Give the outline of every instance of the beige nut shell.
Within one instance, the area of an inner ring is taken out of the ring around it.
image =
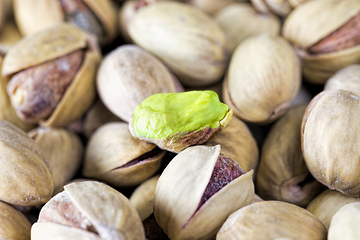
[[[201,198],[209,181],[216,162],[220,153],[220,145],[212,147],[204,146],[198,146],[187,148],[176,156],[165,169],[161,175],[155,188],[154,203],[154,213],[156,220],[170,239],[207,239],[213,237],[227,217],[235,210],[252,203],[254,196],[254,188],[252,180],[253,169],[248,172],[233,180],[207,200],[197,212],[193,215],[199,204]]]
[[[327,81],[324,87],[324,90],[338,89],[342,89],[351,91],[360,92],[360,64],[353,64],[342,69],[337,72],[328,80]]]

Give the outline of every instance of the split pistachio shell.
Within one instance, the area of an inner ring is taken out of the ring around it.
[[[244,240],[282,239],[315,240],[326,240],[327,231],[320,221],[308,211],[295,205],[278,201],[262,201],[264,202],[255,203],[242,208],[231,214],[221,228],[217,235],[217,240],[239,239]]]
[[[301,147],[301,134],[300,134],[302,118],[306,109],[306,105],[300,105],[291,109],[273,125],[262,147],[262,153],[258,170],[256,177],[258,195],[267,200],[278,200],[288,202],[304,207],[322,190],[323,185],[314,179],[309,172],[303,157]]]
[[[245,39],[236,49],[231,60],[227,76],[224,82],[223,90],[224,102],[234,109],[234,114],[244,120],[252,122],[264,123],[273,121],[285,113],[298,92],[300,88],[301,81],[300,76],[300,63],[292,46],[283,38],[266,34],[262,34]]]
[[[54,184],[54,189],[60,187],[66,182],[73,178],[79,167],[81,163],[82,159],[83,150],[83,146],[81,141],[77,135],[71,132],[64,129],[48,128],[40,127],[35,129],[28,133],[29,136],[33,138],[40,147],[45,157],[45,160],[50,171],[51,172]]]
[[[12,47],[15,43],[19,41],[22,37],[14,21],[7,21],[3,27],[2,31],[1,29],[0,40],[0,44],[2,44],[8,47]]]
[[[130,36],[128,31],[128,27],[132,19],[136,14],[139,1],[129,0],[127,1],[126,1],[122,4],[118,15],[119,22],[120,36],[121,34],[123,40],[127,43],[132,43],[132,40]]]
[[[328,240],[340,240],[344,239],[351,240],[355,240],[360,239],[360,231],[359,227],[360,217],[360,202],[353,202],[355,203],[350,203],[343,206],[336,212],[331,220],[328,235]]]
[[[220,145],[212,147],[204,146],[197,146],[188,148],[181,152],[170,162],[161,175],[155,188],[154,203],[154,213],[156,220],[170,239],[208,239],[214,236],[227,217],[234,211],[252,202],[254,195],[254,188],[252,180],[253,170],[243,174],[230,182],[213,195],[198,209],[200,201],[208,184],[216,162],[220,154]]]
[[[236,2],[236,0],[224,0],[220,1],[216,0],[189,0],[188,3],[193,5],[205,12],[211,15],[213,15],[220,11],[227,6],[231,4]]]
[[[177,92],[177,85],[180,85],[161,61],[146,51],[135,45],[123,45],[112,51],[105,57],[100,66],[97,76],[97,89],[101,99],[107,108],[124,121],[129,122],[135,107],[148,97],[156,93]]]
[[[112,188],[102,183],[93,181],[72,183],[65,186],[65,191],[60,193],[51,199],[42,209],[39,216],[39,221],[33,225],[31,232],[31,239],[37,240],[50,239],[106,239],[119,240],[124,239],[145,240],[144,231],[138,214],[127,198],[119,192]],[[81,219],[83,219],[83,223],[93,229],[93,232],[76,227],[77,215]],[[61,224],[62,220],[71,221],[66,224]],[[67,213],[70,209],[72,212]]]
[[[30,240],[31,223],[29,221],[22,213],[11,206],[5,203],[0,201],[0,239],[9,240]]]
[[[359,94],[348,91],[340,89],[336,90],[330,90],[319,93],[310,103],[303,118],[301,134],[302,148],[304,159],[311,174],[319,181],[331,189],[339,191],[346,195],[356,197],[360,196],[360,187],[359,183],[360,175],[359,171],[357,170],[360,166],[360,159],[357,157],[360,153],[360,140],[358,137],[359,128],[358,119],[360,119],[360,113]]]
[[[252,6],[248,3],[234,3],[219,11],[214,17],[216,21],[224,31],[228,41],[228,48],[231,53],[234,52],[235,48],[244,40],[249,37],[261,33],[268,33],[271,35],[278,35],[280,31],[280,19],[274,15],[270,14],[263,14],[256,12]]]
[[[334,214],[343,206],[349,203],[359,201],[359,199],[357,198],[347,196],[337,191],[332,191],[334,190],[327,189],[315,198],[310,202],[306,209],[313,214],[323,223],[326,228],[328,228],[330,224],[330,222]]]
[[[360,92],[360,64],[353,64],[342,69],[337,72],[328,80],[327,81],[324,87],[324,90],[338,89],[342,89],[351,91]]]
[[[134,17],[129,26],[129,32],[132,39],[138,45],[152,53],[163,61],[178,77],[183,84],[191,86],[203,86],[212,84],[219,80],[224,73],[228,56],[226,49],[226,39],[224,33],[211,17],[200,10],[190,5],[171,1],[162,1],[142,8]]]
[[[156,147],[156,145],[139,140],[132,137],[128,129],[128,124],[124,123],[108,123],[99,128],[91,137],[87,146],[85,154],[85,158],[83,172],[84,176],[103,180],[115,186],[133,186],[142,182],[154,174],[160,167],[161,161],[165,154],[165,152]]]
[[[292,10],[292,7],[289,1],[290,0],[251,0],[251,1],[253,5],[256,10],[262,13],[268,13],[272,12],[282,17],[286,17]]]
[[[1,184],[0,191],[0,200],[14,205],[23,206],[32,206],[41,204],[46,202],[51,198],[53,191],[53,181],[50,172],[45,164],[44,157],[39,146],[20,129],[5,121],[0,120],[0,133],[1,137],[0,146],[0,150],[1,154],[0,161],[1,168],[0,173],[0,180]]]

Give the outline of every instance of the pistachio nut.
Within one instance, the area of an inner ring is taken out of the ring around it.
[[[224,8],[216,13],[214,17],[216,21],[226,34],[229,52],[233,53],[235,49],[242,41],[251,36],[262,33],[268,33],[271,35],[278,35],[280,31],[280,19],[276,16],[272,14],[264,14],[256,12],[254,8],[248,3],[233,3]]]
[[[286,17],[292,10],[292,5],[290,4],[290,0],[251,0],[251,2],[254,8],[258,11],[262,13],[270,13],[272,12],[282,17]]]
[[[178,77],[183,84],[190,86],[203,86],[212,84],[219,80],[224,73],[228,59],[228,54],[226,48],[226,39],[224,33],[212,18],[200,10],[191,5],[172,1],[161,1],[141,8],[131,21],[128,29],[131,37],[136,44],[152,53],[164,62]]]
[[[65,22],[72,24],[93,35],[96,36],[100,43],[103,44],[110,42],[115,37],[117,25],[116,18],[116,11],[110,0],[30,0],[14,0],[14,11],[17,24],[20,30],[23,35],[31,35],[35,33],[62,23]]]
[[[7,87],[8,94],[19,118],[28,122],[41,122],[42,125],[56,127],[65,126],[82,116],[94,99],[96,93],[94,81],[95,73],[101,58],[98,48],[94,41],[78,28],[67,24],[61,24],[23,39],[10,49],[4,59],[2,71],[2,75],[11,77]]]
[[[351,91],[360,92],[360,64],[352,64],[340,70],[334,74],[331,78],[327,80],[325,86],[324,85],[324,90],[338,89],[342,89]]]
[[[30,240],[31,223],[29,221],[22,213],[11,206],[5,203],[0,201],[0,239],[9,240]]]
[[[331,220],[328,235],[328,240],[343,240],[341,239],[353,240],[360,239],[360,230],[358,226],[360,219],[360,202],[355,202],[344,205],[340,208],[334,215]]]
[[[4,45],[8,47],[11,47],[22,38],[22,37],[14,21],[7,21],[3,27],[1,31],[0,38],[0,44]]]
[[[303,156],[307,166],[312,175],[320,182],[329,188],[340,192],[346,195],[356,197],[360,196],[360,172],[357,170],[360,166],[360,160],[358,156],[360,153],[360,141],[358,134],[360,127],[357,122],[360,117],[360,100],[358,94],[346,90],[338,89],[324,91],[315,96],[308,106],[303,118],[301,130],[301,139]]]
[[[260,195],[255,194],[254,193],[254,198],[252,204],[259,202],[265,201],[259,196]]]
[[[83,150],[83,146],[81,141],[79,137],[74,133],[64,129],[58,128],[48,128],[40,127],[29,132],[28,135],[33,138],[40,148],[45,157],[45,161],[52,175],[54,185],[54,189],[60,187],[66,182],[73,178],[77,171],[82,161]]]
[[[236,2],[236,0],[224,0],[220,1],[216,0],[188,0],[188,3],[195,6],[196,7],[209,14],[210,15],[214,16],[216,13],[220,11],[227,6],[231,4]]]
[[[83,170],[83,175],[90,178],[94,178],[102,180],[115,186],[124,187],[137,185],[153,175],[160,167],[162,159],[166,153],[154,145],[134,138],[133,138],[128,129],[128,124],[124,123],[108,123],[97,129],[91,137],[86,148]]]
[[[228,216],[234,211],[244,206],[252,203],[254,196],[254,187],[252,179],[253,169],[246,173],[236,162],[225,156],[220,154],[220,144],[213,147],[205,146],[199,146],[189,147],[175,156],[167,166],[161,175],[156,185],[154,199],[154,213],[156,220],[170,239],[208,239],[214,237],[216,233]]]
[[[130,133],[136,138],[154,143],[161,148],[173,152],[179,152],[190,146],[204,144],[208,141],[223,128],[227,126],[232,116],[232,110],[228,109],[227,105],[220,102],[216,93],[212,91],[191,91],[180,93],[161,93],[155,94],[149,97],[136,107],[129,124]]]
[[[143,100],[152,95],[158,93],[176,92],[179,88],[176,86],[181,86],[161,61],[146,51],[135,45],[124,45],[117,48],[108,54],[101,63],[97,76],[97,87],[98,93],[102,101],[109,110],[124,121],[129,122],[132,114],[136,106],[140,104]]]
[[[0,161],[1,169],[0,180],[1,184],[0,191],[0,200],[18,206],[35,206],[46,202],[51,198],[53,191],[53,181],[50,172],[45,164],[44,157],[39,146],[20,129],[8,122],[0,120],[0,150],[1,154]]]
[[[326,228],[328,228],[330,224],[330,222],[334,214],[343,206],[349,203],[359,201],[359,199],[354,197],[350,197],[342,194],[342,193],[328,189],[327,189],[320,194],[310,202],[306,208],[307,210],[313,214],[323,223]]]
[[[320,193],[323,189],[323,185],[314,179],[310,173],[306,165],[302,154],[301,145],[301,136],[300,134],[302,118],[306,109],[306,105],[300,105],[291,109],[274,124],[267,136],[262,147],[262,152],[258,170],[256,177],[256,188],[259,195],[266,200],[279,200],[295,204],[301,207],[306,207],[310,201]]]
[[[316,217],[306,210],[295,205],[289,203],[278,201],[263,201],[246,206],[236,211],[230,215],[217,234],[217,240],[239,239],[244,240],[283,239],[314,240],[326,240],[327,230]]]
[[[356,0],[345,0],[341,1],[335,0],[317,0],[315,1],[308,1],[298,6],[285,20],[283,30],[283,35],[298,48],[299,54],[303,61],[303,74],[308,81],[315,84],[324,84],[329,77],[339,70],[351,64],[360,62],[360,47],[358,37],[360,32],[358,28],[360,16],[360,2]]]
[[[300,63],[293,48],[285,39],[278,36],[271,36],[267,34],[263,34],[246,38],[236,49],[232,57],[226,78],[223,84],[223,92],[224,102],[230,107],[234,109],[234,114],[247,122],[265,123],[273,121],[285,113],[298,92],[300,88],[301,81],[300,74]]]
[[[236,117],[232,117],[229,123],[226,128],[225,128],[210,141],[206,145],[210,146],[221,145],[221,153],[235,161],[240,165],[245,172],[249,172],[252,168],[254,170],[257,168],[259,153],[257,145],[255,140],[251,132],[244,122]]]
[[[56,239],[80,239],[99,240],[106,239],[119,240],[124,239],[145,240],[144,231],[138,214],[127,198],[119,192],[112,188],[102,183],[94,181],[88,181],[74,183],[64,186],[65,190],[52,198],[40,211],[38,222],[33,225],[31,231],[31,239],[35,240]]]

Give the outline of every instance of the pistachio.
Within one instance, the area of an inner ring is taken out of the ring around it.
[[[318,219],[306,210],[295,205],[279,201],[263,201],[246,206],[236,211],[230,215],[217,234],[217,240],[233,239],[250,240],[275,239],[288,239],[311,240],[325,240],[327,233],[326,229]]]
[[[189,0],[188,3],[193,5],[205,12],[209,14],[214,16],[216,13],[220,11],[227,6],[231,4],[236,2],[236,0],[224,0],[220,1],[214,0]]]
[[[140,219],[135,209],[130,203],[128,199],[119,192],[102,183],[91,181],[72,183],[65,186],[65,190],[52,198],[41,210],[38,222],[34,224],[31,230],[31,239],[37,240],[48,239],[93,239],[91,240],[110,239],[116,240],[125,239],[145,239],[144,232]]]
[[[212,91],[192,91],[180,93],[161,93],[155,94],[149,97],[136,107],[129,125],[130,133],[136,138],[154,143],[163,149],[174,152],[179,152],[189,146],[198,145],[206,143],[217,133],[223,128],[226,127],[232,116],[232,111],[224,104],[220,102],[216,93]]]
[[[229,215],[235,210],[252,203],[254,195],[254,188],[252,180],[253,169],[246,173],[236,162],[220,154],[220,145],[212,147],[204,146],[196,146],[187,148],[172,159],[161,175],[156,185],[154,199],[154,213],[156,220],[170,239],[208,239],[214,237],[219,228]]]
[[[289,0],[251,0],[251,2],[256,10],[262,13],[268,13],[272,12],[282,17],[286,17],[292,10],[292,7]]]
[[[8,47],[11,47],[22,38],[18,28],[13,20],[11,20],[6,22],[1,31],[0,38],[0,44],[2,44]]]
[[[351,91],[360,92],[360,64],[354,64],[346,67],[340,70],[334,74],[331,78],[327,80],[325,86],[324,85],[324,90],[338,89],[342,89]]]

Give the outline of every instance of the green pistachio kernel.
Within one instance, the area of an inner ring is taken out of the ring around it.
[[[218,96],[215,92],[207,90],[208,91],[193,91],[178,93],[161,93],[155,94],[147,98],[140,104],[136,107],[133,113],[133,124],[136,134],[145,137],[155,139],[163,139],[173,135],[178,132],[188,132],[201,130],[205,127],[213,128],[217,128],[221,125],[220,121],[225,118],[228,111],[228,106],[220,102]]]

